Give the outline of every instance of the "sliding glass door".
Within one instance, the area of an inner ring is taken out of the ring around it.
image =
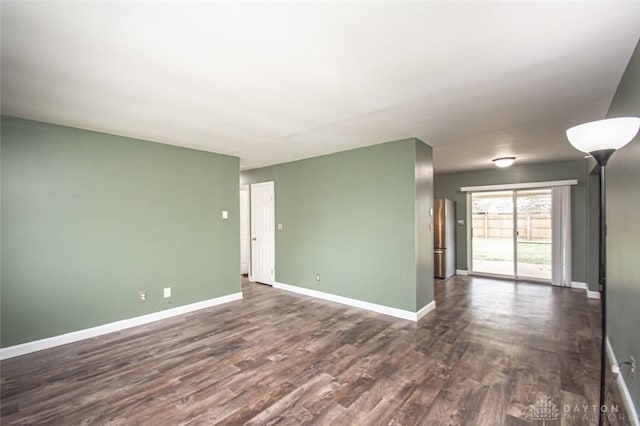
[[[495,192],[471,193],[472,203],[472,272],[496,275],[515,276],[514,263],[514,240],[513,217],[514,208],[513,199],[513,191],[499,191]]]
[[[551,188],[516,190],[470,193],[471,219],[471,272],[478,274],[533,279],[551,281],[551,215],[552,211],[551,196]]]
[[[516,219],[517,223],[516,236],[516,277],[531,278],[550,281],[552,277],[551,273],[552,251],[552,200],[551,189],[534,189],[530,190],[519,190],[515,192],[516,200]]]

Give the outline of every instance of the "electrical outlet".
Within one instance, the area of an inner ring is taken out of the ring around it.
[[[635,358],[632,356],[630,356],[631,367],[630,371],[631,375],[634,379],[636,378],[637,370],[637,364]]]
[[[163,297],[166,298],[170,298],[171,296],[171,289],[170,287],[168,288],[164,288],[163,293]]]
[[[316,278],[315,276],[316,281],[318,281],[319,283],[320,279],[320,274],[316,274]]]
[[[147,297],[147,293],[146,291],[143,291],[139,292],[139,300],[143,302],[146,301]]]

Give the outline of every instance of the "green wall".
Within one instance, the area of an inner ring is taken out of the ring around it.
[[[572,281],[587,282],[587,202],[588,160],[583,160],[568,161],[514,166],[503,169],[497,168],[482,170],[436,174],[434,180],[435,198],[449,198],[456,202],[456,219],[465,219],[465,226],[456,226],[456,267],[460,270],[467,270],[466,193],[461,192],[460,188],[466,186],[473,186],[577,179],[579,184],[572,187]]]
[[[5,347],[221,296],[240,291],[239,272],[239,162],[238,158],[2,116],[1,129],[1,233],[1,346]],[[171,307],[162,296],[162,287],[172,287]],[[138,302],[138,291],[148,291],[148,302]],[[221,210],[229,210],[229,220],[221,220]]]
[[[588,190],[587,229],[587,282],[589,290],[594,291],[599,291],[599,200],[600,194],[599,169],[594,160],[590,159],[588,169],[592,171],[588,176]]]
[[[415,244],[417,268],[416,285],[416,309],[418,310],[434,299],[434,266],[433,219],[433,157],[432,148],[417,139],[415,144],[416,150],[415,172],[416,190],[416,237]]]
[[[632,355],[640,362],[640,341],[638,326],[640,315],[640,136],[636,136],[634,140],[613,155],[607,167],[607,239],[608,335],[619,362],[626,361]],[[628,65],[611,104],[608,116],[640,116],[640,45],[638,45]],[[627,368],[622,368],[624,377],[637,411],[640,406],[640,375],[633,380]]]
[[[433,278],[423,276],[428,267],[416,268],[416,196],[429,197],[429,191],[416,185],[416,152],[419,145],[421,159],[430,156],[431,148],[414,139],[409,139],[242,172],[242,184],[275,181],[275,209],[276,223],[283,225],[283,229],[276,232],[275,281],[415,312],[417,307],[416,282],[420,280],[421,303],[433,300]],[[423,201],[419,209],[423,208],[432,201]],[[321,282],[315,282],[316,273],[321,275]],[[423,185],[429,185],[425,176]]]

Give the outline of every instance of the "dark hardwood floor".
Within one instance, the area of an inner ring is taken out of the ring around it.
[[[597,413],[582,406],[597,404],[599,369],[599,301],[588,300],[583,291],[532,284],[457,276],[447,281],[436,281],[437,310],[415,323],[286,292],[243,281],[243,300],[112,334],[8,360],[1,362],[1,424],[100,424],[119,425],[238,424],[261,425],[285,424],[494,425],[543,424],[537,405],[549,398],[559,416],[546,418],[546,424],[597,424]],[[610,423],[625,424],[623,406],[618,403],[620,412]]]

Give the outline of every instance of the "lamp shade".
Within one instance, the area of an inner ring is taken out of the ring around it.
[[[589,153],[602,150],[616,150],[622,147],[631,141],[637,133],[640,127],[640,118],[636,117],[620,117],[595,121],[575,126],[566,131],[567,137],[572,146],[583,152]]]

